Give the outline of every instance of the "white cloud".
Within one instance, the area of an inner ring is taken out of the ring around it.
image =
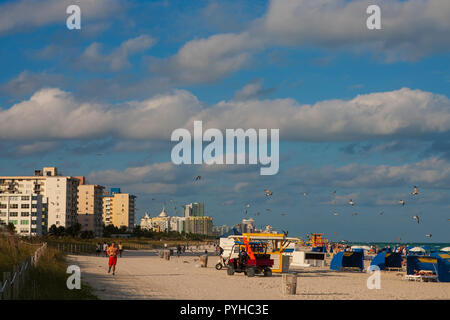
[[[447,97],[423,91],[404,88],[399,90],[361,95],[349,100],[325,100],[312,105],[302,105],[291,99],[235,101],[224,101],[219,103],[213,108],[205,109],[200,116],[195,117],[204,121],[204,127],[223,128],[280,128],[280,138],[287,139],[309,141],[355,141],[381,137],[419,137],[428,133],[441,133],[450,130],[450,101]]]
[[[216,128],[220,129],[233,128],[280,129],[280,137],[284,140],[313,141],[361,141],[376,138],[419,138],[428,134],[438,134],[450,131],[450,101],[446,96],[405,88],[393,91],[359,95],[350,100],[325,100],[312,105],[303,105],[292,99],[225,101],[206,107],[192,94],[184,90],[177,90],[165,95],[158,95],[142,101],[131,101],[123,104],[111,105],[79,101],[69,93],[54,88],[40,90],[29,99],[16,104],[8,109],[0,110],[0,136],[3,140],[32,139],[94,139],[107,136],[125,139],[143,139],[169,141],[172,131],[177,128],[185,128],[192,131],[194,120],[203,120],[203,129]]]
[[[90,21],[103,18],[108,18],[120,9],[121,5],[119,0],[79,0],[75,2],[70,0],[18,0],[20,1],[9,2],[0,6],[0,35],[14,32],[25,29],[41,27],[49,24],[60,23],[64,28],[68,15],[65,10],[69,5],[76,4],[80,6],[82,17],[82,21]]]
[[[0,87],[0,91],[7,95],[17,97],[23,96],[34,92],[43,87],[51,86],[59,84],[63,81],[62,76],[58,75],[50,74],[44,72],[40,73],[35,73],[25,70],[16,77]]]
[[[69,93],[53,88],[39,90],[28,100],[18,103],[5,110],[0,109],[0,135],[3,140],[12,139],[84,139],[105,137],[106,134],[122,138],[170,140],[171,133],[173,129],[184,125],[186,118],[198,113],[201,109],[201,105],[195,96],[185,91],[179,90],[167,95],[157,95],[149,99],[138,102],[131,102],[121,105],[112,105],[84,102],[79,101]]]
[[[289,175],[294,175],[305,184],[322,186],[324,185],[349,188],[359,188],[363,187],[370,188],[405,186],[405,195],[412,191],[412,186],[417,185],[421,187],[446,188],[450,188],[450,167],[448,161],[434,157],[431,157],[418,162],[404,164],[402,165],[372,165],[352,163],[341,167],[326,166],[319,168],[297,168],[289,171]]]
[[[165,73],[175,81],[186,83],[193,83],[215,81],[247,66],[253,54],[267,48],[278,46],[299,46],[325,48],[340,48],[349,49],[357,52],[364,51],[372,52],[387,62],[394,61],[416,60],[432,53],[450,49],[450,39],[448,35],[450,28],[450,2],[438,0],[412,0],[404,1],[381,0],[377,2],[382,12],[382,30],[368,30],[366,26],[367,13],[365,9],[374,2],[369,0],[272,0],[265,15],[254,21],[248,29],[240,33],[217,34],[203,39],[196,39],[188,42],[171,58],[161,61],[153,69]]]
[[[206,39],[197,39],[188,42],[179,50],[177,54],[168,59],[160,60],[154,60],[150,68],[155,71],[168,75],[177,82],[188,83],[198,83],[215,81],[242,68],[245,65],[249,63],[250,53],[261,47],[261,39],[253,38],[249,33],[245,32],[240,34],[235,34],[231,33],[214,35]]]
[[[101,53],[102,45],[95,42],[88,46],[82,54],[77,60],[77,64],[82,67],[95,70],[108,68],[113,71],[118,71],[130,66],[129,57],[135,54],[146,50],[155,44],[156,40],[148,35],[142,35],[135,38],[125,41],[117,48],[112,51],[108,56]]]
[[[98,181],[105,184],[127,184],[139,182],[160,182],[162,183],[175,181],[176,166],[169,162],[163,163],[155,163],[151,165],[136,167],[132,167],[128,168],[123,171],[117,170],[106,170],[93,172],[89,174],[88,179],[92,181]]]
[[[235,93],[234,98],[236,100],[246,100],[260,98],[270,93],[275,89],[271,88],[263,89],[264,80],[261,77],[260,79],[256,79],[248,83],[240,90]]]

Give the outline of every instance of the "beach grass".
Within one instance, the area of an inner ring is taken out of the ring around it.
[[[65,255],[57,250],[52,248],[47,248],[45,252],[41,257],[36,267],[33,267],[30,271],[30,276],[26,287],[21,293],[20,298],[25,300],[29,299],[38,300],[96,300],[97,298],[93,293],[92,287],[83,282],[79,290],[75,289],[71,290],[67,288],[66,282],[70,274],[66,274],[67,264]]]
[[[14,236],[0,236],[0,280],[3,276],[3,272],[12,272],[15,265],[19,265],[35,252],[38,246],[34,245],[30,245],[22,241]]]

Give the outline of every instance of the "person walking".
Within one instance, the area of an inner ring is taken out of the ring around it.
[[[101,245],[102,244],[98,243],[96,245],[96,256],[99,256],[101,252]]]
[[[115,275],[115,271],[117,262],[117,255],[119,251],[120,250],[116,247],[114,241],[113,243],[112,241],[111,246],[107,247],[107,248],[106,252],[109,257],[108,267],[109,265],[108,273],[110,273],[112,268],[113,273],[111,274]]]
[[[108,257],[107,250],[108,246],[106,242],[104,242],[103,247],[103,252],[105,253],[105,257]]]
[[[119,242],[118,247],[120,257],[122,257],[123,250],[123,246],[122,246],[121,242]]]

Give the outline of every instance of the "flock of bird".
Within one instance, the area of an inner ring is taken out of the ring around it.
[[[418,187],[417,186],[413,186],[413,190],[410,194],[413,196],[415,196],[419,195]],[[420,218],[416,213],[412,218],[419,224],[420,224]],[[400,199],[398,202],[402,207],[406,205],[406,203],[404,200]],[[351,199],[347,203],[353,207],[355,206],[355,202]],[[427,234],[424,236],[431,238],[432,236],[432,234]],[[333,214],[334,216],[338,216],[339,215],[338,213],[334,211]],[[352,213],[352,215],[353,216],[359,215],[357,214],[359,213],[356,212]],[[336,191],[333,191],[332,194],[333,198],[336,194]],[[384,211],[383,211],[379,213],[380,216],[384,215]],[[336,202],[334,199],[331,203],[336,204]],[[448,219],[449,220],[450,222],[450,219]]]
[[[419,191],[417,186],[413,186],[413,190],[410,194],[414,197],[419,196]],[[335,190],[331,193],[332,199],[331,203],[335,205],[336,203],[336,197],[337,191]],[[265,189],[263,194],[267,197],[273,196],[273,192],[269,189]],[[247,215],[251,206],[250,202],[245,205],[244,215]],[[419,215],[415,214],[411,217],[420,225],[420,219]],[[173,206],[174,211],[178,213],[178,208],[177,210],[176,202],[171,199],[170,202]],[[353,208],[355,207],[355,203],[353,199],[349,199],[348,204]],[[407,203],[401,199],[397,201],[403,208]],[[200,175],[196,175],[193,180],[195,182],[201,180],[202,177]],[[308,197],[308,192],[299,192],[304,197]],[[333,211],[333,216],[339,216],[339,212]],[[357,216],[359,212],[353,212],[351,216]],[[265,208],[266,212],[269,212],[273,211],[269,208]],[[427,234],[424,236],[431,238],[433,234]],[[384,215],[384,210],[379,213],[380,217]],[[254,215],[259,216],[261,212],[257,211]],[[286,213],[282,212],[284,213],[280,213],[281,216],[286,216]],[[222,205],[223,206],[227,205],[227,202],[223,202]],[[164,201],[165,206],[168,205]],[[288,233],[283,231],[286,235]],[[154,197],[152,200],[156,200]]]

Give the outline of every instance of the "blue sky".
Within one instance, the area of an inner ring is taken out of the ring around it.
[[[365,0],[177,1],[75,0],[82,10],[81,30],[67,30],[65,9],[72,1],[40,0],[0,1],[0,159],[2,175],[31,174],[35,168],[53,165],[69,175],[86,175],[90,182],[119,187],[138,196],[138,215],[159,213],[165,200],[169,213],[177,214],[182,203],[202,201],[217,225],[235,223],[251,215],[259,225],[267,224],[300,236],[310,232],[325,232],[332,240],[391,241],[449,241],[450,196],[450,75],[449,4],[438,0],[402,1],[375,1],[381,8],[382,30],[367,30],[365,9],[371,2]],[[220,128],[280,128],[280,172],[273,176],[260,176],[258,166],[173,166],[170,157],[171,148],[170,133],[177,128],[192,128],[194,120],[203,120],[205,125]],[[410,194],[415,184],[421,193],[417,197]],[[266,187],[273,191],[273,197],[264,197]],[[422,218],[419,225],[412,218],[416,213]],[[203,176],[200,182],[191,181],[197,174]],[[356,202],[353,208],[347,203],[351,198]],[[399,203],[400,199],[407,201],[403,208]],[[251,205],[245,215],[245,204]]]

